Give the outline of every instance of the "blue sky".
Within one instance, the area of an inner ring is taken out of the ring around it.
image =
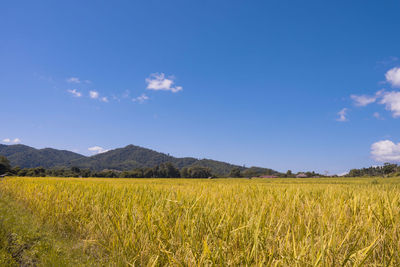
[[[3,1],[0,10],[0,78],[1,118],[0,139],[4,144],[21,143],[39,148],[48,147],[71,150],[87,155],[131,144],[143,146],[173,155],[215,159],[248,166],[262,166],[284,171],[314,170],[341,173],[353,168],[400,161],[400,38],[399,1],[213,1]]]

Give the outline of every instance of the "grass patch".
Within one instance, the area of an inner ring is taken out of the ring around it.
[[[0,266],[74,266],[89,265],[94,262],[92,258],[84,253],[84,252],[79,246],[80,241],[61,236],[56,234],[26,209],[22,205],[0,190]]]

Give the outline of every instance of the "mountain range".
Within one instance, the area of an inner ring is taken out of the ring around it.
[[[224,162],[208,159],[198,159],[191,157],[178,158],[149,149],[133,145],[129,145],[122,148],[113,149],[106,152],[90,156],[86,156],[66,150],[61,150],[50,148],[38,149],[28,146],[20,144],[12,145],[4,145],[0,144],[0,155],[7,157],[12,166],[18,166],[22,168],[33,168],[38,167],[51,168],[74,167],[85,168],[97,171],[108,169],[123,171],[146,167],[153,167],[162,163],[170,162],[178,168],[198,166],[206,167],[210,168],[213,173],[220,175],[228,175],[231,170],[239,167],[242,171],[249,170],[263,174],[278,174],[278,172],[271,169],[256,167],[247,168],[240,166]]]

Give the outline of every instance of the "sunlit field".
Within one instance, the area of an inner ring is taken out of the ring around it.
[[[62,238],[76,239],[76,245],[100,265],[225,265],[332,266],[347,265],[400,266],[400,178],[359,178],[279,179],[110,179],[46,178],[7,178],[0,182],[0,193],[15,201],[24,210],[28,211],[45,226]]]

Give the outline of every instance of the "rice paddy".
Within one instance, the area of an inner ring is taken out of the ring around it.
[[[61,238],[76,240],[76,246],[99,265],[125,266],[198,265],[251,265],[284,266],[400,266],[400,178],[358,178],[280,179],[121,179],[67,178],[7,178],[0,182],[0,195],[18,203],[21,210],[34,216],[41,224]]]

